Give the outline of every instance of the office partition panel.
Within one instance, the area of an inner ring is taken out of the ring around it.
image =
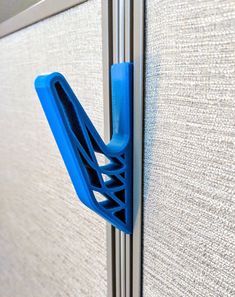
[[[59,71],[65,75],[101,135],[103,135],[103,88],[101,1],[89,1],[0,39],[1,64],[0,77],[1,98],[0,103],[0,133],[1,137],[0,154],[0,288],[0,295],[5,297],[20,296],[105,296],[107,288],[106,255],[106,237],[105,222],[82,205],[78,200],[51,133],[34,88],[34,80],[38,74]]]
[[[144,183],[143,282],[143,297],[168,296],[233,296],[235,291],[234,280],[234,225],[235,187],[234,170],[235,84],[234,68],[235,52],[234,16],[235,8],[233,1],[162,1],[148,0],[146,2],[145,95]]]

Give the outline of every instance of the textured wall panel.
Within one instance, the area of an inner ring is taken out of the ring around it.
[[[101,2],[97,1],[90,1],[6,37],[0,40],[0,57],[1,61],[0,74],[0,297],[10,297],[95,296],[106,297],[106,253],[105,222],[80,204],[76,196],[47,123],[33,86],[36,75],[57,70],[65,75],[101,134],[103,130],[102,64],[101,15]]]
[[[216,1],[212,0],[164,0],[148,0],[146,19],[146,111],[145,118],[144,231],[144,297],[176,297],[180,296],[223,297],[235,296],[235,183],[234,149],[235,107],[235,75],[234,71],[235,51],[235,6],[233,0]]]

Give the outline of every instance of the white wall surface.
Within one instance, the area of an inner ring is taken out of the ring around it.
[[[106,223],[79,202],[72,186],[34,89],[34,80],[37,75],[46,72],[59,71],[65,75],[100,133],[103,134],[102,54],[101,25],[101,0],[90,1],[1,39],[0,44],[0,216],[0,297],[39,297],[68,296],[75,297],[106,296]]]
[[[235,165],[234,161],[235,129],[235,73],[234,69],[235,53],[235,6],[233,0],[216,1],[212,0],[147,0],[146,23],[146,93],[145,104],[144,205],[144,232],[143,287],[144,297],[235,297]]]

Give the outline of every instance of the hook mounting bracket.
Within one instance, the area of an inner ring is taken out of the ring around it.
[[[109,143],[105,144],[73,92],[65,78],[59,73],[38,76],[35,81],[35,87],[45,114],[77,194],[81,201],[88,207],[105,219],[115,227],[126,233],[131,234],[133,226],[132,203],[132,145],[133,141],[132,104],[132,69],[133,65],[130,63],[121,63],[112,65],[111,69],[112,105],[112,136]],[[102,154],[108,161],[107,165],[100,166],[97,158],[96,153]]]

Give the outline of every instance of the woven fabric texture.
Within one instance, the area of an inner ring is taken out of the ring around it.
[[[0,55],[1,59],[0,76],[0,199],[0,297],[63,297],[67,296],[76,297],[106,296],[106,223],[80,203],[76,195],[44,115],[34,88],[34,80],[37,75],[48,72],[58,71],[64,74],[94,123],[99,132],[103,134],[102,50],[101,1],[92,0],[19,31],[0,40]]]
[[[235,297],[235,166],[234,162],[235,94],[235,4],[233,0],[216,1],[212,0],[146,0],[146,75],[144,163],[144,226],[143,297],[197,297]]]

